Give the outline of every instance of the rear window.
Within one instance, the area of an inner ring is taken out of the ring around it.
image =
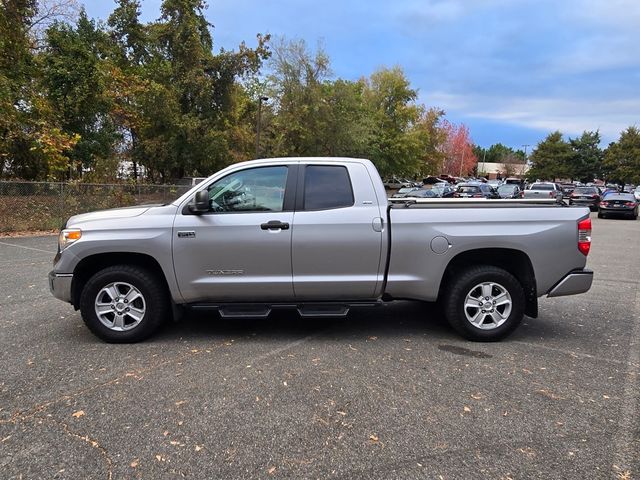
[[[574,193],[585,194],[596,194],[599,192],[593,187],[578,187],[574,189]]]
[[[459,186],[457,190],[458,193],[476,193],[480,192],[480,188],[477,186]]]
[[[607,195],[607,200],[609,201],[614,200],[618,200],[635,202],[635,198],[632,194],[620,193],[615,193]]]
[[[354,197],[348,172],[346,167],[342,166],[328,166],[312,165],[306,167],[305,172],[304,210],[313,210],[330,209],[348,207],[354,205]]]
[[[554,186],[551,184],[533,184],[530,189],[533,190],[538,190],[549,191],[554,190]]]

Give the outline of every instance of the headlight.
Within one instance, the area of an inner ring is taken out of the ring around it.
[[[80,229],[69,228],[71,229],[65,229],[61,230],[60,235],[59,233],[58,243],[60,251],[64,250],[68,246],[81,238],[82,234]]]

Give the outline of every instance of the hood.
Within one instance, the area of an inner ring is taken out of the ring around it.
[[[137,217],[153,207],[161,206],[161,204],[151,204],[149,205],[142,205],[127,207],[96,211],[82,214],[75,215],[69,218],[66,225],[68,227],[80,223],[103,220],[112,219]]]

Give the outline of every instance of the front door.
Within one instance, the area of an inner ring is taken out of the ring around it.
[[[231,173],[208,186],[210,201],[210,212],[196,215],[186,210],[176,216],[173,231],[173,260],[177,279],[183,298],[188,302],[241,302],[289,300],[294,297],[292,280],[291,251],[293,216],[292,208],[288,209],[285,200],[288,183],[295,185],[295,165],[279,165],[249,168]]]

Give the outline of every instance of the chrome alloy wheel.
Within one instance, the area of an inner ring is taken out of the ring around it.
[[[134,286],[125,282],[113,282],[102,288],[98,293],[95,300],[95,311],[100,322],[108,328],[114,331],[125,331],[133,329],[141,322],[144,317],[146,309],[146,305],[145,300],[141,292]]]
[[[511,313],[512,307],[512,298],[508,291],[500,284],[493,282],[483,282],[473,287],[468,293],[465,300],[464,311],[467,320],[475,327],[485,330],[490,330],[500,327],[508,318]]]

